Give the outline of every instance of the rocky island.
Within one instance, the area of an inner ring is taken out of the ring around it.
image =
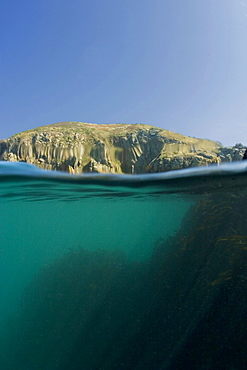
[[[224,147],[218,142],[206,139],[201,139],[189,137],[150,125],[140,124],[95,124],[79,122],[62,122],[43,126],[16,134],[5,140],[0,140],[0,161],[22,161],[34,164],[43,169],[65,171],[76,174],[89,172],[134,174],[162,172],[190,167],[200,166],[241,160],[245,150],[242,144],[237,144],[233,147]]]

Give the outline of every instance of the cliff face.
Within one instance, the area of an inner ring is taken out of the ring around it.
[[[218,143],[213,141],[188,137],[152,126],[139,124],[119,124],[101,125],[77,122],[64,122],[51,125],[39,127],[33,130],[25,131],[0,142],[0,161],[23,161],[34,164],[43,169],[67,171],[73,173],[92,172],[115,173],[152,173],[224,162],[239,160],[243,157],[244,149],[241,145],[230,148],[224,148]]]

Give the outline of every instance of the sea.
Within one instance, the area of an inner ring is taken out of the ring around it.
[[[0,162],[0,370],[9,370],[184,370],[211,369],[238,370],[247,369],[247,161],[153,174],[136,175],[90,174],[73,175],[56,171],[45,171],[26,163]]]

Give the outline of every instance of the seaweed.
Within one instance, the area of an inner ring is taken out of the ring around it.
[[[245,346],[247,335],[245,322],[247,303],[246,287],[247,275],[247,212],[245,192],[240,194],[223,192],[222,194],[206,194],[188,214],[177,234],[165,240],[159,240],[154,247],[153,254],[147,261],[141,262],[129,261],[121,252],[101,250],[90,252],[84,249],[74,250],[41,270],[26,289],[22,299],[22,307],[17,318],[13,321],[8,339],[6,338],[6,351],[3,357],[3,369],[55,369],[64,370],[73,369],[95,370],[132,369],[136,370],[167,369],[244,369],[247,364]]]

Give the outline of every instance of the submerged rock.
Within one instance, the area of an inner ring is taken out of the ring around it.
[[[178,169],[212,164],[229,161],[241,160],[245,151],[243,147],[224,148],[220,143],[209,140],[189,137],[156,127],[142,124],[104,124],[100,125],[80,122],[63,122],[55,124],[44,126],[17,134],[5,140],[0,140],[0,161],[23,161],[34,164],[43,169],[67,171],[76,174],[84,172],[119,173],[133,174],[161,172]]]

